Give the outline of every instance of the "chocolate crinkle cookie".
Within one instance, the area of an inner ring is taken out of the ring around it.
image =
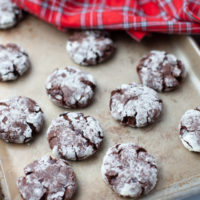
[[[110,103],[110,110],[113,117],[115,119],[119,121],[124,125],[127,125],[133,127],[143,127],[153,122],[160,116],[162,109],[162,101],[159,97],[157,93],[157,92],[152,89],[133,82],[134,83],[126,84],[122,84],[120,87],[116,89],[111,92]]]
[[[19,178],[17,184],[18,188],[23,200],[68,200],[72,197],[75,192],[77,185],[76,177],[74,172],[70,165],[65,161],[61,159],[54,159],[49,156],[44,156],[39,159],[26,166],[24,170],[25,176]]]
[[[179,128],[180,132],[179,135],[181,140],[183,144],[189,151],[200,152],[200,107],[196,107],[198,108],[188,110],[185,112],[180,121]]]
[[[22,10],[21,10],[17,7],[15,3],[14,3],[10,0],[0,0],[0,29],[7,29],[12,27],[16,25],[22,18],[23,17]]]
[[[165,91],[169,91],[173,90],[178,87],[182,80],[185,78],[186,74],[184,64],[173,55],[163,51],[157,51],[153,50],[155,51],[151,51],[141,59],[138,66],[137,67],[137,71],[142,84],[152,88],[160,92]]]
[[[47,93],[52,101],[54,103],[59,106],[67,108],[82,108],[87,106],[91,103],[93,98],[96,85],[95,81],[92,75],[78,69],[71,67],[67,67],[64,69],[56,69],[48,78],[46,82],[46,87]]]
[[[0,101],[0,138],[7,142],[14,143],[26,143],[32,140],[34,136],[38,134],[40,132],[43,125],[44,120],[43,113],[40,107],[36,103],[36,102],[31,99],[27,97],[18,96],[9,99],[3,100]]]
[[[104,180],[111,188],[115,192],[119,195],[123,197],[127,197],[136,198],[140,197],[140,196],[148,194],[152,190],[153,190],[157,182],[158,171],[157,166],[156,159],[152,155],[148,154],[144,148],[137,146],[131,143],[125,143],[123,144],[118,144],[108,149],[108,150],[103,160],[102,169],[101,167],[102,175]]]
[[[99,63],[101,63],[109,58],[114,52],[115,48],[112,40],[110,37],[108,32],[104,31],[96,31],[90,30],[92,31],[86,31],[76,32],[70,36],[67,42],[66,48],[68,53],[75,63],[82,65],[88,66],[91,65],[95,65]]]
[[[81,113],[70,112],[62,114],[57,118],[53,120],[47,132],[48,136],[49,144],[55,156],[71,160],[81,160],[86,158],[92,155],[100,148],[103,138],[103,132],[101,126],[97,120],[90,116],[85,116]]]
[[[15,80],[19,77],[23,75],[30,67],[30,63],[28,55],[23,48],[15,44],[12,44],[10,43],[6,45],[0,45],[0,81],[8,81]]]

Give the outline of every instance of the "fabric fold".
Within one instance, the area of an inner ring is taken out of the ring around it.
[[[11,0],[14,2],[21,8],[47,22],[54,25],[61,30],[65,30],[69,28],[80,29],[98,29],[121,30],[125,30],[130,35],[138,41],[142,39],[147,33],[158,32],[174,34],[195,34],[200,33],[200,0]]]

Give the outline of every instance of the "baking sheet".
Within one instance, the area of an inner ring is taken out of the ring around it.
[[[0,157],[3,163],[6,178],[8,183],[11,200],[19,200],[21,199],[16,186],[16,181],[18,177],[24,174],[23,169],[27,164],[40,157],[46,154],[51,154],[46,135],[46,131],[52,119],[56,118],[59,114],[70,110],[60,108],[51,103],[46,94],[44,84],[47,77],[56,67],[64,67],[68,65],[75,66],[92,74],[96,79],[98,86],[95,97],[94,103],[86,109],[78,109],[74,111],[80,111],[93,116],[100,122],[103,128],[105,136],[101,150],[92,157],[86,160],[77,162],[70,162],[78,178],[78,189],[73,199],[78,200],[94,199],[101,200],[109,199],[114,200],[121,199],[106,185],[102,179],[100,171],[102,160],[108,148],[116,143],[131,142],[142,146],[157,158],[159,167],[159,179],[156,189],[143,199],[169,199],[191,194],[197,192],[200,186],[200,155],[196,153],[192,153],[185,149],[179,139],[177,127],[181,116],[188,109],[193,108],[200,104],[200,84],[199,80],[200,74],[200,59],[192,41],[184,36],[156,36],[146,39],[140,43],[136,42],[124,33],[115,33],[114,38],[117,48],[115,56],[105,63],[92,67],[80,67],[72,62],[65,50],[66,40],[69,34],[58,31],[53,27],[31,16],[30,16],[14,29],[0,32],[0,43],[15,42],[23,46],[29,53],[32,65],[32,69],[25,75],[16,81],[8,83],[0,83],[0,99],[8,98],[17,95],[23,95],[34,99],[42,107],[45,117],[45,126],[42,132],[32,143],[24,145],[8,144],[0,140]],[[185,62],[188,72],[187,77],[178,90],[168,93],[160,94],[164,104],[164,109],[161,119],[156,123],[145,128],[131,128],[122,126],[112,118],[109,109],[109,99],[111,90],[123,83],[136,82],[140,82],[136,73],[136,66],[140,57],[152,49],[164,50],[173,53]]]

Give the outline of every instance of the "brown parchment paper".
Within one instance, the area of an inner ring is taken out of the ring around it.
[[[105,137],[101,150],[94,156],[86,160],[78,162],[70,162],[77,176],[78,182],[78,189],[76,194],[73,199],[82,200],[117,200],[121,198],[114,194],[102,179],[100,170],[103,157],[109,147],[117,143],[128,142],[132,142],[142,146],[157,158],[159,167],[159,180],[155,190],[145,197],[147,199],[168,199],[190,194],[196,192],[200,185],[200,155],[196,153],[192,153],[185,149],[179,140],[177,128],[181,115],[188,109],[193,108],[200,104],[200,95],[199,91],[200,85],[198,78],[200,74],[200,59],[192,41],[186,37],[155,36],[147,39],[140,43],[136,42],[124,33],[115,33],[114,38],[117,49],[115,56],[105,63],[92,67],[81,67],[73,63],[66,52],[65,47],[68,34],[58,31],[53,27],[31,16],[26,19],[17,27],[7,31],[0,31],[0,43],[15,42],[23,46],[29,53],[32,65],[32,69],[25,75],[16,81],[5,83],[0,83],[0,99],[8,98],[17,95],[24,95],[34,99],[42,107],[45,117],[45,125],[43,130],[39,136],[30,144],[22,145],[8,144],[0,140],[0,157],[2,161],[9,189],[11,200],[19,200],[21,199],[16,186],[16,181],[19,176],[23,175],[23,169],[27,164],[40,157],[46,154],[51,154],[46,135],[46,131],[52,119],[56,118],[59,114],[69,110],[60,108],[51,103],[46,94],[44,84],[47,77],[56,67],[64,67],[68,65],[75,66],[92,74],[96,79],[98,86],[95,97],[94,103],[86,109],[77,110],[93,116],[100,121],[104,131]],[[123,127],[111,117],[109,110],[109,99],[111,90],[123,83],[128,83],[133,81],[140,82],[136,73],[136,66],[140,57],[152,49],[157,49],[172,52],[184,61],[188,70],[188,76],[177,91],[160,94],[164,104],[164,109],[161,119],[156,123],[148,127],[139,129],[135,128]]]

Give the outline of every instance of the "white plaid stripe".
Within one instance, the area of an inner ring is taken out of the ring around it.
[[[167,13],[167,11],[165,7],[166,2],[162,0],[154,0],[157,2],[160,9],[160,12]],[[169,19],[170,18],[166,16],[165,18]],[[164,14],[163,13],[163,15],[164,15]]]
[[[177,11],[174,6],[172,2],[172,0],[165,0],[166,2],[167,4],[168,2],[168,5],[173,14],[174,17],[177,18],[178,18]]]
[[[184,15],[184,18],[189,17],[187,18],[193,19],[193,18],[189,13],[187,6],[187,2],[184,2],[182,10],[181,9],[179,15],[182,11]],[[180,17],[179,19],[181,19]]]
[[[128,18],[128,12],[129,8],[130,0],[126,0],[125,3],[125,5],[123,7],[123,27],[126,29],[130,28],[129,27]]]
[[[51,12],[48,18],[49,23],[52,19],[53,13],[54,12]],[[50,9],[54,8],[55,10],[56,4],[56,0],[53,0],[52,8]]]
[[[102,0],[101,4],[100,4],[98,9],[97,12],[98,12],[97,15],[97,25],[98,23],[97,28],[102,29],[104,28],[102,16],[102,14],[104,10],[105,0]]]
[[[42,3],[41,16],[43,19],[45,17],[46,13],[46,12],[49,8],[48,0],[44,0]]]
[[[191,34],[191,29],[192,31],[191,27],[191,23],[186,23],[186,32],[189,34]]]
[[[86,22],[85,15],[86,15],[89,4],[89,0],[84,0],[84,3],[82,5],[83,7],[81,13],[80,22],[81,28],[86,29],[86,27],[85,20]]]
[[[185,2],[183,7],[184,13],[188,16],[191,21],[195,21],[200,22],[200,21],[192,16],[191,12],[188,7],[188,4],[189,3]],[[193,11],[197,5],[197,4],[193,7]],[[199,12],[200,14],[200,9]],[[200,6],[200,3],[199,4]]]
[[[142,31],[146,31],[147,30],[147,26],[148,24],[145,18],[142,22],[141,20],[141,27]]]
[[[90,27],[93,27],[93,15],[94,9],[96,6],[96,0],[95,0],[92,6],[90,13]]]
[[[169,21],[167,22],[168,26],[168,31],[169,33],[173,33],[174,29],[173,25],[174,25],[173,21]]]
[[[185,32],[190,33],[200,31],[200,24],[191,23],[191,19],[193,22],[194,20],[200,22],[193,15],[193,14],[197,16],[200,15],[200,11],[194,9],[199,5],[200,5],[200,1],[194,0],[187,0],[187,7],[191,3],[195,4],[191,7],[182,8],[181,13],[175,13],[176,9],[173,4],[172,0],[151,0],[152,2],[157,3],[160,9],[159,15],[153,17],[160,17],[165,20],[161,21],[153,21],[149,20],[147,15],[144,12],[144,19],[138,16],[143,16],[143,12],[136,7],[132,8],[126,3],[132,0],[124,0],[125,4],[122,6],[107,6],[106,4],[106,0],[99,1],[93,0],[94,5],[90,3],[89,0],[86,0],[82,3],[76,0],[57,0],[59,3],[59,5],[55,4],[56,0],[27,0],[41,7],[41,13],[36,13],[40,17],[49,22],[54,23],[58,26],[63,26],[60,24],[62,15],[64,14],[68,16],[78,15],[81,13],[80,21],[81,28],[94,28],[93,13],[94,10],[98,12],[97,17],[97,24],[96,28],[121,29],[130,29],[140,31],[165,32],[176,33],[180,33]],[[123,21],[116,24],[107,25],[103,25],[103,16],[105,8],[105,4],[106,5],[106,9],[115,10],[120,12],[124,14]],[[170,19],[167,14],[168,11],[167,6],[176,17],[182,13],[186,19],[188,18],[190,22],[180,21],[176,21],[176,19],[172,19],[167,22],[166,19]],[[78,6],[73,12],[74,7],[69,5],[66,9],[66,2],[70,2],[72,4]],[[133,16],[134,12],[138,13],[133,19],[132,23],[129,22],[129,16]],[[89,13],[89,20],[88,27],[86,27],[86,13]],[[150,0],[142,0],[138,1],[140,4],[149,2]],[[51,12],[47,20],[46,15],[47,10]],[[53,21],[53,14],[56,14],[56,21]],[[21,5],[26,0],[19,0]],[[50,5],[46,2],[50,2],[54,5],[48,6]],[[191,13],[195,10],[196,13]],[[30,7],[26,9],[31,9]],[[80,10],[78,7],[82,8]]]
[[[59,26],[60,26],[61,18],[63,14],[63,7],[61,5],[66,3],[68,1],[66,0],[61,0],[59,4],[57,9],[58,11],[56,14],[56,25]]]

